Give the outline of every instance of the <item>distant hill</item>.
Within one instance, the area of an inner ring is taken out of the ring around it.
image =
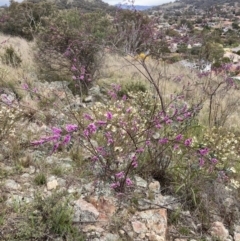
[[[153,6],[136,5],[132,6],[133,5],[121,4],[116,4],[115,6],[119,8],[124,9],[135,10],[142,11],[152,8]]]
[[[177,0],[174,2],[168,3],[157,6],[157,8],[176,8],[190,6],[190,5],[195,8],[198,9],[205,9],[211,8],[217,5],[220,6],[226,4],[234,6],[234,5],[238,3],[239,5],[239,0]]]
[[[186,4],[195,6],[197,8],[207,8],[217,5],[221,5],[225,4],[234,5],[235,3],[239,3],[239,0],[180,0],[178,1]]]
[[[61,9],[66,9],[77,8],[82,9],[82,10],[87,12],[91,12],[99,10],[105,10],[108,12],[114,11],[117,8],[115,7],[110,5],[100,0],[47,0],[47,1],[55,3],[58,8]],[[43,0],[24,0],[30,2],[34,2],[36,3],[41,1]]]

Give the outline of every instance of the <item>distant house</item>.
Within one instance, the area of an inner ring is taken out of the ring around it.
[[[202,61],[198,63],[195,62],[191,62],[187,60],[182,60],[178,62],[185,67],[192,69],[196,69],[200,71],[201,73],[210,72],[212,67],[212,64],[208,62]]]
[[[198,43],[194,43],[193,46],[194,47],[201,47],[203,45],[201,43],[197,42]]]
[[[178,44],[176,43],[172,43],[169,47],[170,51],[173,53],[175,53],[176,52],[178,48]]]
[[[231,49],[232,52],[237,53],[239,50],[240,52],[240,44],[238,47],[234,48]]]

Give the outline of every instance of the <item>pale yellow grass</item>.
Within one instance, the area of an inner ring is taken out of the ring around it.
[[[149,58],[145,61],[147,67],[147,71],[140,62],[142,61],[136,60],[136,56],[126,56],[110,55],[109,53],[106,57],[100,72],[99,84],[105,84],[109,85],[115,83],[122,85],[132,82],[141,82],[150,85],[146,78],[149,78],[148,70],[152,78],[157,83],[164,98],[168,101],[171,94],[183,93],[188,103],[197,103],[202,100],[202,109],[199,116],[199,120],[201,124],[208,125],[209,111],[209,100],[210,96],[203,91],[203,85],[210,87],[210,86],[214,86],[222,80],[222,78],[215,76],[211,76],[211,78],[199,78],[196,72],[189,69],[178,64],[167,64],[163,61],[159,61]],[[240,127],[239,115],[240,111],[239,107],[240,103],[240,92],[236,89],[231,89],[225,95],[223,91],[213,96],[211,119],[217,120],[217,123],[211,123],[214,124],[223,125],[234,130]],[[177,78],[181,78],[181,81],[176,81]],[[183,86],[185,87],[183,91]]]
[[[0,34],[0,57],[4,54],[6,48],[12,46],[16,52],[20,57],[22,61],[20,66],[16,68],[2,63],[1,58],[0,59],[0,85],[3,87],[10,87],[16,93],[20,96],[24,97],[25,96],[29,106],[36,108],[36,104],[31,103],[31,98],[27,95],[25,90],[23,90],[23,84],[27,84],[31,87],[37,79],[36,74],[36,66],[34,62],[34,54],[33,49],[34,43],[26,41],[26,40],[19,37],[14,37],[6,35]]]

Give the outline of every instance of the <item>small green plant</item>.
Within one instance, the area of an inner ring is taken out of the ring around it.
[[[40,186],[41,185],[45,185],[47,181],[46,178],[45,174],[43,173],[38,173],[34,179],[34,182],[35,184]]]
[[[185,236],[189,235],[190,233],[190,229],[187,227],[180,227],[178,230],[180,234],[184,235]]]
[[[168,219],[168,223],[171,224],[177,224],[180,219],[181,215],[181,211],[182,210],[178,209],[174,211],[171,211]]]
[[[128,83],[127,84],[122,86],[121,90],[118,92],[118,96],[121,97],[125,96],[123,95],[130,97],[128,96],[132,94],[130,93],[136,93],[140,92],[144,93],[148,91],[147,90],[146,84],[142,83],[144,82],[138,82],[140,81],[136,82],[133,81]]]
[[[59,176],[62,176],[64,173],[64,171],[62,167],[56,166],[58,167],[53,168],[52,173],[53,175],[61,177]]]
[[[9,46],[4,49],[4,53],[1,57],[3,63],[7,65],[9,65],[15,68],[19,67],[20,66],[22,61],[21,57],[12,46]]]
[[[57,240],[60,238],[71,241],[85,241],[84,237],[78,229],[78,228],[73,225],[72,218],[73,213],[71,208],[68,204],[69,200],[65,198],[67,194],[61,192],[57,193],[53,193],[50,197],[44,198],[39,194],[37,194],[32,202],[24,206],[24,212],[19,212],[17,216],[20,216],[19,221],[14,223],[16,232],[13,232],[7,236],[4,240],[23,240],[21,241],[30,240]]]

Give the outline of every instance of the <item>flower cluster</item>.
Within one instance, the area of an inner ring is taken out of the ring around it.
[[[152,163],[152,166],[157,165],[162,165],[161,160],[168,156],[172,155],[172,159],[179,159],[179,151],[187,149],[188,155],[192,153],[193,160],[199,158],[199,168],[203,168],[208,162],[213,167],[217,162],[217,158],[211,158],[212,161],[209,160],[209,148],[196,148],[193,137],[189,137],[184,132],[185,127],[184,123],[189,122],[192,118],[192,112],[197,110],[188,106],[183,102],[180,105],[181,99],[178,95],[171,103],[164,114],[159,103],[154,103],[149,93],[135,93],[130,94],[131,98],[126,99],[118,98],[117,92],[121,89],[119,85],[114,85],[112,90],[109,91],[112,101],[107,105],[97,102],[91,109],[91,114],[84,113],[84,128],[81,135],[89,141],[88,149],[94,148],[93,152],[92,160],[101,164],[101,166],[111,172],[112,182],[111,187],[117,190],[123,191],[125,187],[132,186],[131,176],[137,168],[145,168],[145,172],[149,167],[148,163]],[[98,144],[97,148],[93,147],[92,140],[95,140]]]
[[[54,143],[52,152],[55,152],[61,146],[65,146],[69,144],[70,143],[73,132],[77,131],[78,130],[78,126],[75,124],[67,124],[65,127],[65,132],[62,128],[56,127],[52,127],[51,131],[52,133],[52,134],[48,136],[42,137],[38,140],[32,142],[30,143],[34,146],[37,146],[42,145],[42,144],[51,142]]]

